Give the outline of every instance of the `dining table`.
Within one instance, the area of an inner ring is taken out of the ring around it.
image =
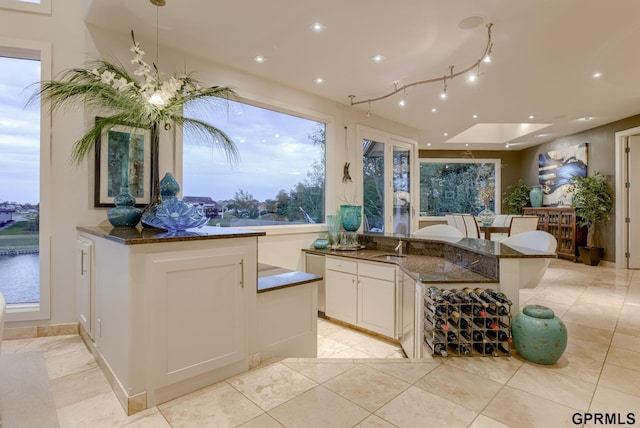
[[[491,234],[494,233],[508,233],[510,227],[508,226],[496,226],[492,225],[488,226],[480,225],[480,231],[484,233],[484,239],[489,240],[491,240]]]

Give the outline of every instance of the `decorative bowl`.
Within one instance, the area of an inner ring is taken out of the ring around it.
[[[325,249],[327,248],[329,244],[329,240],[325,238],[317,238],[313,243],[313,247],[316,249]]]
[[[145,220],[150,226],[171,231],[183,231],[187,229],[200,227],[207,223],[208,219],[203,213],[201,209],[179,199],[175,198],[165,200],[158,205],[152,217]]]

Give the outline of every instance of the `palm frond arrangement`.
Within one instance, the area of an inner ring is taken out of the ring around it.
[[[28,102],[34,102],[39,98],[50,102],[50,109],[54,111],[64,106],[75,105],[100,111],[102,117],[94,125],[83,137],[74,143],[70,158],[76,163],[82,161],[90,152],[103,131],[118,125],[126,124],[131,127],[156,131],[154,138],[157,146],[157,131],[159,126],[163,126],[167,130],[176,125],[193,131],[213,147],[221,148],[229,162],[236,163],[239,158],[237,149],[230,137],[221,130],[203,121],[183,116],[183,109],[187,103],[194,102],[217,105],[230,98],[237,97],[235,91],[229,87],[223,86],[203,87],[202,83],[190,74],[178,75],[166,79],[155,65],[151,66],[143,60],[144,52],[136,41],[132,30],[133,47],[134,58],[130,61],[139,67],[131,76],[122,64],[99,60],[89,63],[87,68],[74,68],[63,71],[59,80],[44,81],[39,83],[40,87]]]

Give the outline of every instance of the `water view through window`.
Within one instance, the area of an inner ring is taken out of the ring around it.
[[[0,291],[5,297],[8,304],[40,303],[39,252],[40,122],[39,102],[25,110],[25,103],[30,94],[30,85],[40,80],[40,61],[37,60],[3,56],[0,49],[0,259]]]
[[[325,214],[325,123],[229,100],[215,111],[188,108],[184,115],[204,120],[224,131],[235,142],[240,154],[239,165],[229,165],[225,157],[221,152],[201,143],[197,136],[185,131],[183,146],[183,196],[186,201],[203,205],[210,225],[231,226],[259,226],[316,223],[323,223]]]

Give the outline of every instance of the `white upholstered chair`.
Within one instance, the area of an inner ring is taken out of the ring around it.
[[[480,231],[478,223],[476,219],[473,215],[469,214],[464,214],[462,216],[466,229],[466,236],[470,238],[480,238]]]
[[[1,292],[0,295],[0,349],[1,347],[3,338],[4,320],[6,308],[6,302],[4,297]]]
[[[533,231],[537,230],[538,220],[539,220],[537,216],[513,216],[510,221],[509,228],[508,237],[513,236],[524,232]]]
[[[462,214],[454,214],[450,216],[452,216],[454,221],[455,227],[464,235],[462,236],[467,236],[467,233],[465,223]]]
[[[546,232],[535,230],[520,233],[503,239],[501,243],[519,252],[527,254],[554,253],[557,247],[557,241],[552,235]],[[520,288],[534,288],[538,285],[544,274],[550,262],[551,258],[530,258],[521,260],[520,271]]]
[[[426,238],[430,238],[438,240],[454,240],[456,241],[465,236],[455,227],[449,225],[441,224],[434,225],[427,226],[418,230],[412,234],[413,237]]]

